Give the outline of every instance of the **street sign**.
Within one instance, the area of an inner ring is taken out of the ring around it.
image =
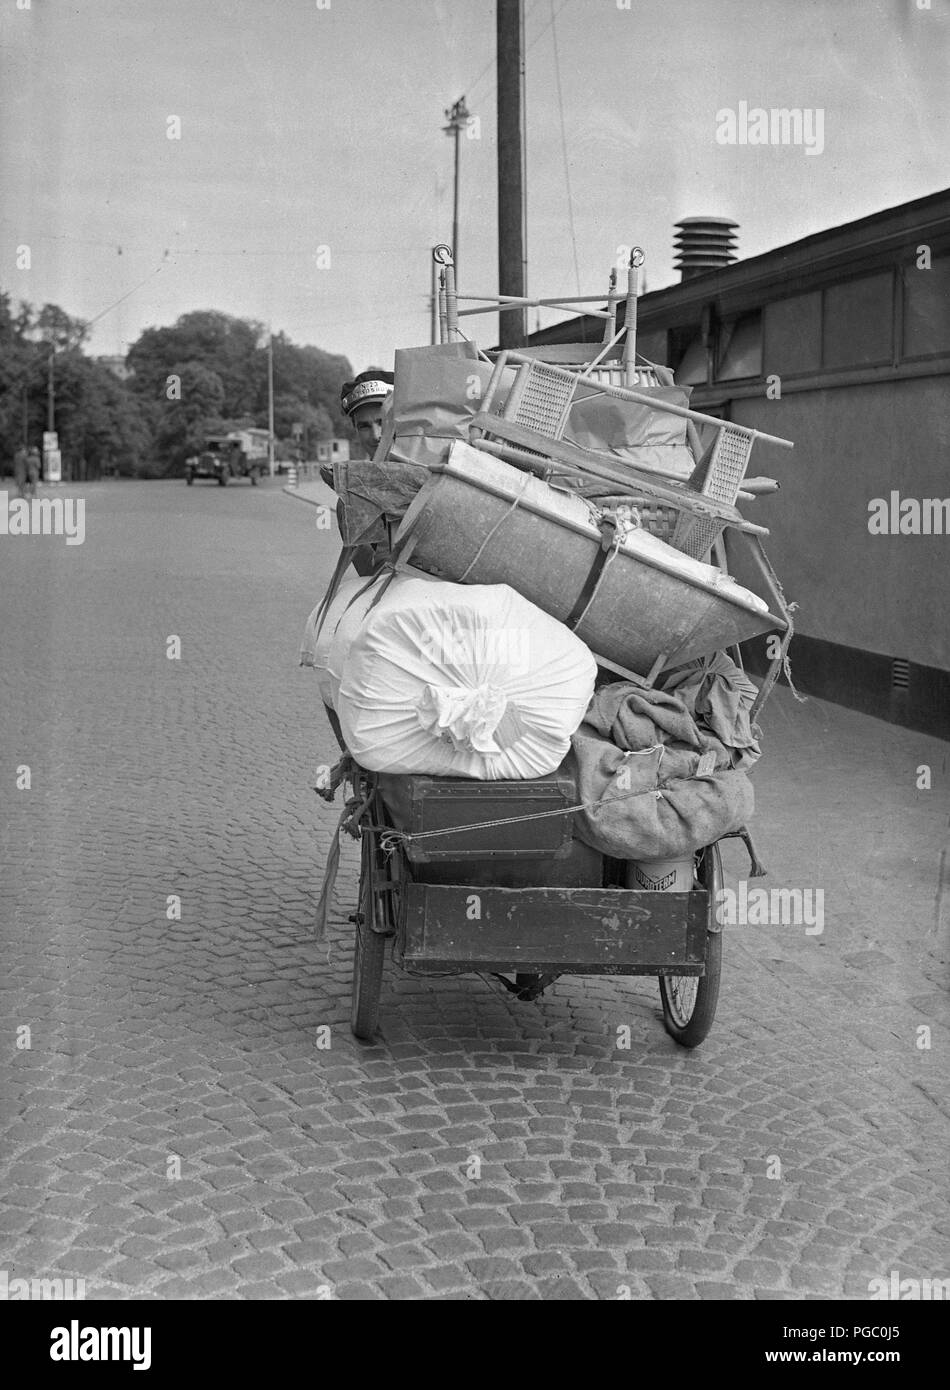
[[[57,450],[59,446],[58,443],[58,433],[54,431],[43,431],[43,450],[44,456],[50,451]]]
[[[58,483],[62,482],[61,469],[61,453],[58,448],[45,450],[45,482],[50,483]]]

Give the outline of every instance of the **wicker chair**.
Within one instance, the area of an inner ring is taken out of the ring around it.
[[[703,560],[728,524],[760,533],[764,530],[744,521],[734,509],[756,437],[790,447],[790,442],[701,414],[604,379],[621,365],[605,362],[589,374],[584,367],[574,369],[517,353],[503,352],[499,354],[474,428],[480,443],[507,442],[507,456],[523,453],[616,482],[625,482],[647,528],[686,554]],[[598,385],[606,394],[686,417],[688,422],[714,426],[716,434],[687,484],[632,469],[623,475],[606,457],[563,442],[564,431],[579,385]],[[509,361],[518,368],[500,415],[491,412]],[[646,489],[640,495],[638,482]]]

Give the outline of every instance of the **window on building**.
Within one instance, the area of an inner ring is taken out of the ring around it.
[[[920,269],[914,264],[904,268],[904,302],[902,356],[906,358],[929,355],[950,350],[950,256],[933,260],[930,270]]]
[[[707,355],[702,340],[702,335],[698,331],[688,342],[674,374],[674,378],[677,384],[690,385],[705,385],[707,381]]]
[[[822,322],[823,366],[827,368],[857,366],[890,361],[892,356],[893,277],[890,271],[828,287],[824,292]]]
[[[637,352],[649,361],[663,365],[668,365],[668,343],[666,330],[637,333]]]
[[[716,375],[718,380],[731,380],[760,376],[762,371],[762,329],[761,312],[755,311],[721,323],[719,328],[718,345],[718,367]]]
[[[769,303],[764,309],[764,369],[766,373],[793,374],[819,370],[821,363],[821,292],[813,292]]]

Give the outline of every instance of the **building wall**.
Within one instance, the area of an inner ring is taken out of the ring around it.
[[[805,390],[771,401],[759,396],[732,400],[725,413],[738,422],[794,440],[793,452],[756,444],[749,473],[776,477],[782,484],[781,493],[744,505],[744,513],[773,532],[764,544],[789,599],[799,603],[795,626],[802,635],[950,671],[950,535],[870,535],[868,504],[875,497],[889,498],[892,490],[916,499],[950,497],[950,377],[944,375]]]

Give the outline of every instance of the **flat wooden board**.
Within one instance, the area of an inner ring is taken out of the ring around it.
[[[512,889],[413,883],[406,886],[396,955],[404,964],[424,964],[433,969],[558,970],[562,972],[655,973],[694,973],[704,963],[708,915],[708,895],[702,890],[680,893],[594,888],[536,888]]]

